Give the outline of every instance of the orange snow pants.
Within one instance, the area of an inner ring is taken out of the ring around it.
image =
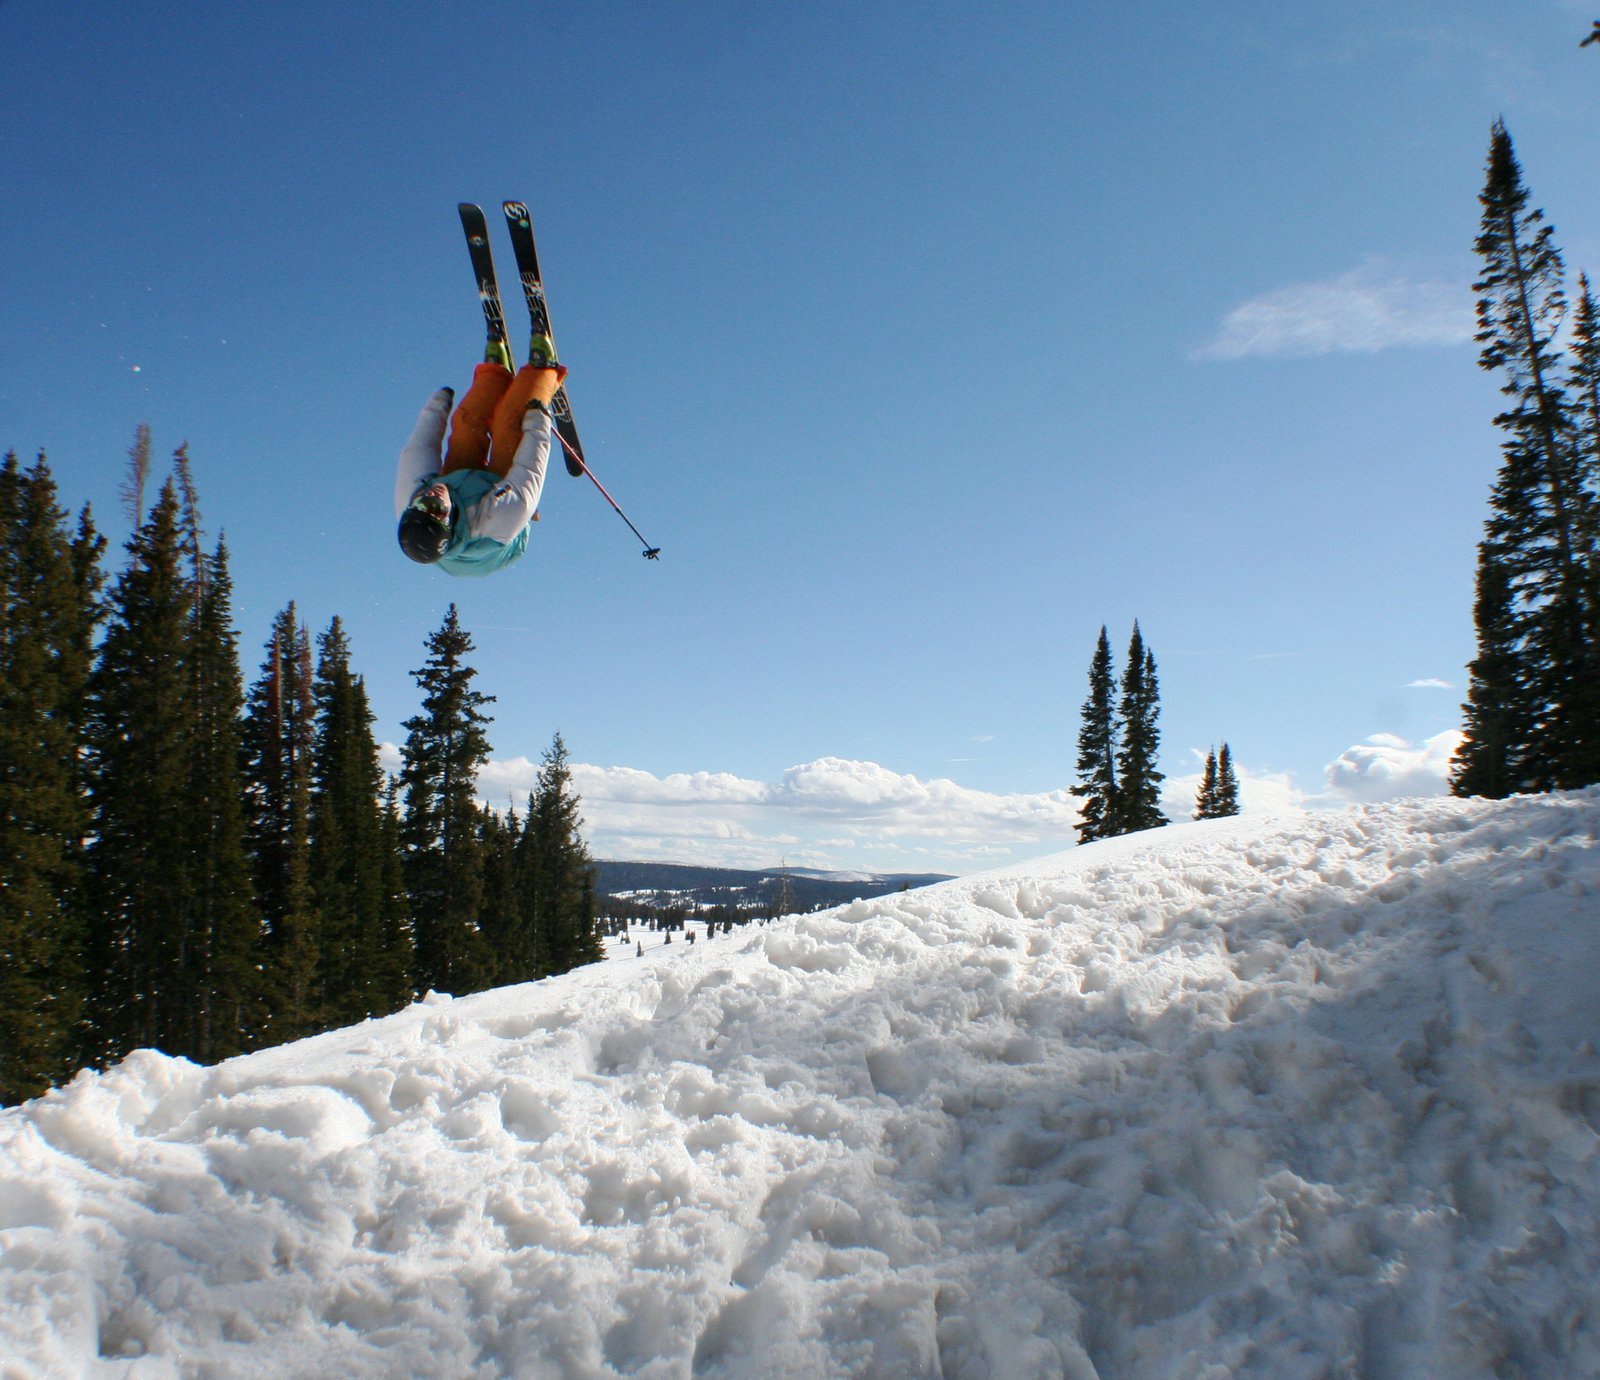
[[[514,376],[508,368],[495,362],[483,362],[476,365],[471,386],[452,416],[443,473],[472,468],[488,468],[504,479],[508,474],[521,438],[524,412],[540,370],[526,365]]]

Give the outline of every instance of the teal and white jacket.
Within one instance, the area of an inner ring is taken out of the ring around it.
[[[451,391],[441,388],[431,396],[400,456],[395,485],[396,521],[420,489],[443,481],[460,516],[453,522],[450,546],[436,566],[455,576],[487,576],[522,556],[542,490],[552,440],[549,416],[535,407],[524,413],[523,433],[506,479],[488,470],[459,470],[441,476],[443,447],[453,400]]]

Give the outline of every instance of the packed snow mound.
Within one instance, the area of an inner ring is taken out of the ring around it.
[[[3,1376],[894,1377],[1568,1377],[1600,1374],[1600,1001],[1600,791],[1495,803],[1439,800],[1183,826],[1072,850],[1055,858],[457,1001],[437,995],[393,1017],[205,1069],[147,1051],[0,1117],[0,1367]]]

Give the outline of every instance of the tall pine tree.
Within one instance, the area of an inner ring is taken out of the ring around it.
[[[193,691],[192,622],[196,596],[183,564],[177,492],[168,480],[147,518],[128,540],[128,564],[111,588],[107,628],[90,682],[85,742],[94,809],[91,830],[87,954],[93,986],[85,1053],[92,1062],[106,1061],[142,1044],[177,1054],[189,1053],[191,993],[183,986],[194,901],[191,841],[176,802],[186,801],[192,774]]]
[[[316,710],[310,803],[310,876],[316,911],[322,918],[321,944],[322,1001],[327,1021],[338,1026],[392,1010],[392,994],[381,990],[380,976],[386,965],[384,926],[383,779],[364,680],[352,672],[349,642],[340,619],[335,618],[318,640],[318,659],[312,693]]]
[[[0,464],[0,783],[0,1103],[33,1096],[72,1072],[85,979],[81,961],[81,843],[87,831],[88,802],[78,760],[93,630],[98,619],[99,557],[103,546],[85,509],[74,537],[58,504],[53,478],[43,455],[25,472],[12,452]]]
[[[1118,785],[1113,820],[1115,833],[1122,834],[1158,827],[1168,822],[1160,807],[1160,787],[1164,777],[1157,765],[1159,750],[1159,690],[1155,664],[1136,621],[1130,639],[1119,704],[1120,744],[1116,760]]]
[[[1216,817],[1216,812],[1218,793],[1218,765],[1215,748],[1208,751],[1204,766],[1201,784],[1197,793],[1195,813],[1193,817],[1198,821]]]
[[[1223,742],[1218,758],[1215,804],[1215,818],[1230,817],[1241,813],[1240,786],[1235,770],[1229,743]]]
[[[405,801],[402,834],[411,922],[416,944],[416,979],[419,987],[461,994],[479,989],[493,981],[493,963],[480,926],[483,886],[479,812],[474,798],[477,776],[490,751],[485,729],[492,719],[482,711],[494,699],[471,688],[476,672],[466,661],[474,646],[452,603],[440,628],[427,641],[429,657],[424,667],[413,673],[423,693],[422,713],[407,720],[401,779]]]
[[[1477,285],[1480,365],[1503,376],[1502,391],[1511,403],[1495,420],[1507,437],[1479,559],[1477,610],[1479,649],[1469,690],[1465,741],[1456,762],[1453,785],[1459,794],[1498,782],[1502,793],[1583,785],[1600,750],[1597,625],[1592,596],[1596,539],[1595,496],[1586,471],[1578,417],[1564,382],[1557,340],[1566,312],[1562,261],[1542,212],[1532,208],[1508,131],[1499,121],[1492,130],[1477,249],[1484,267]],[[1510,679],[1497,682],[1480,673],[1508,673]],[[1488,725],[1501,735],[1479,736]]]
[[[1115,700],[1115,680],[1111,650],[1106,628],[1102,626],[1089,671],[1089,692],[1082,708],[1077,761],[1078,782],[1072,789],[1083,801],[1077,830],[1081,844],[1112,836],[1117,830],[1119,800],[1116,762],[1118,745]]]
[[[580,801],[573,791],[567,748],[559,732],[543,756],[524,834],[527,885],[532,897],[537,937],[538,975],[558,974],[603,957],[597,924],[592,862],[581,836]]]
[[[203,1061],[215,1061],[243,1049],[246,1014],[256,982],[255,948],[259,930],[245,830],[240,743],[240,716],[243,694],[226,543],[220,540],[210,558],[200,556],[198,516],[185,466],[180,472],[186,494],[183,506],[193,527],[194,545],[192,550],[194,601],[191,647],[192,722],[186,828],[192,844],[193,891],[185,986],[190,996],[186,1052]]]
[[[1582,506],[1580,542],[1585,555],[1581,599],[1584,611],[1583,652],[1578,662],[1571,717],[1581,727],[1569,745],[1562,778],[1568,786],[1600,783],[1600,312],[1586,274],[1581,276],[1573,327],[1568,388],[1574,402],[1574,423],[1578,455],[1577,466]]]
[[[1487,539],[1479,544],[1474,609],[1477,651],[1469,666],[1468,700],[1463,707],[1463,741],[1452,764],[1451,789],[1455,795],[1503,798],[1520,790],[1528,779],[1526,759],[1537,733],[1537,715],[1532,703],[1532,691],[1521,673],[1521,626],[1517,618],[1510,571],[1496,543]]]
[[[248,695],[242,733],[249,841],[254,859],[258,902],[264,923],[262,1007],[255,1012],[253,1038],[257,1043],[274,1044],[302,1037],[318,1028],[321,1017],[318,987],[318,924],[311,884],[310,855],[310,816],[315,738],[315,716],[310,636],[291,603],[275,618],[261,671]]]
[[[1219,754],[1215,749],[1208,752],[1194,816],[1197,820],[1222,818],[1236,815],[1240,812],[1239,785],[1233,764],[1229,745],[1224,741]]]
[[[407,1004],[415,996],[415,940],[409,912],[409,901],[406,887],[400,782],[396,776],[385,781],[381,822],[381,900],[378,954],[374,960],[369,989],[378,1011],[394,1011]]]
[[[481,929],[492,958],[492,983],[502,985],[526,981],[536,976],[532,962],[527,962],[523,952],[529,926],[525,925],[518,874],[518,853],[523,830],[522,822],[514,807],[503,816],[486,807],[481,811],[480,846],[482,851],[484,888],[480,917]]]

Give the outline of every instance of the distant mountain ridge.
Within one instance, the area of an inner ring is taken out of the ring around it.
[[[784,868],[750,870],[671,863],[598,860],[596,890],[602,896],[670,894],[689,905],[739,904],[748,906],[769,903],[783,886]],[[952,880],[950,874],[832,872],[789,867],[786,877],[795,910],[806,911]]]

